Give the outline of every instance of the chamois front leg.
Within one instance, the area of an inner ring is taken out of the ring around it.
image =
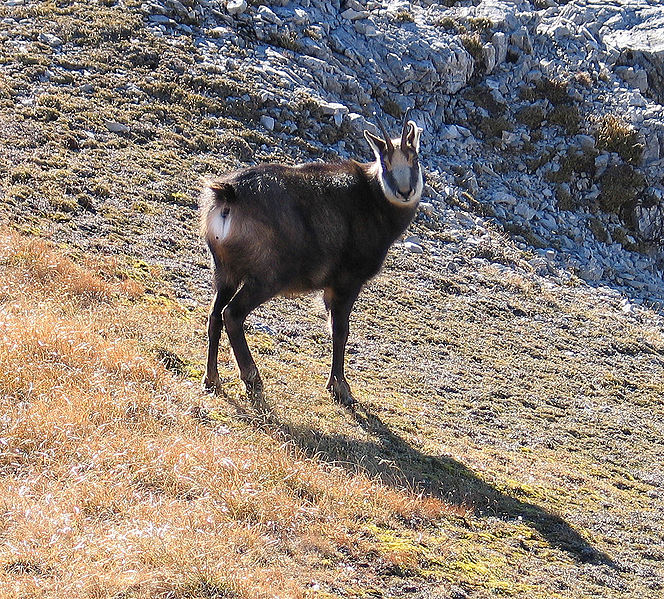
[[[245,282],[223,310],[222,317],[233,353],[240,372],[240,376],[245,385],[250,396],[256,396],[262,394],[263,384],[260,375],[249,349],[244,332],[243,327],[246,318],[251,311],[275,295],[277,291],[268,288],[258,282],[249,280]]]
[[[217,393],[221,391],[221,382],[219,377],[217,361],[220,337],[223,324],[222,313],[223,308],[227,305],[237,288],[229,286],[219,285],[213,301],[208,320],[208,346],[206,372],[203,381],[203,387],[204,391]]]
[[[333,341],[333,348],[331,372],[327,384],[327,388],[332,394],[334,399],[345,406],[351,406],[355,401],[352,395],[350,387],[345,378],[345,349],[349,332],[349,317],[354,303],[359,292],[359,287],[351,291],[341,292],[336,290],[326,289],[324,296],[326,305],[329,306]]]

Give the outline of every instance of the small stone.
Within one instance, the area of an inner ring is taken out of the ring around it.
[[[501,142],[507,146],[516,146],[521,139],[521,134],[510,131],[506,130],[502,132]]]
[[[42,32],[38,36],[39,41],[48,45],[53,48],[58,48],[62,46],[62,40],[58,37],[54,35]]]
[[[595,165],[596,171],[604,171],[608,166],[610,159],[610,155],[604,152],[595,157]]]
[[[349,8],[340,14],[345,19],[353,21],[367,18],[371,14],[366,11],[359,11]]]
[[[634,307],[627,298],[625,298],[621,300],[620,305],[621,311],[626,314],[632,313],[634,311]]]
[[[578,143],[580,148],[585,151],[592,151],[595,147],[596,142],[594,137],[587,135],[577,135],[575,139]]]
[[[271,23],[277,25],[282,25],[282,20],[267,6],[263,5],[258,8],[258,16],[265,22]]]
[[[492,197],[493,201],[504,205],[513,206],[517,204],[517,199],[509,193],[499,191],[494,193]]]
[[[583,280],[594,282],[602,279],[604,273],[604,269],[600,265],[595,262],[591,262],[586,265],[582,266],[579,270],[579,275]]]
[[[529,221],[535,216],[536,212],[530,205],[524,202],[519,202],[514,208],[514,213],[522,217],[525,221]]]
[[[128,133],[131,129],[126,125],[118,122],[110,121],[106,121],[105,124],[106,128],[111,132],[116,133]]]
[[[404,248],[413,253],[419,254],[423,253],[423,249],[421,245],[409,241],[405,241],[403,244]]]
[[[647,92],[648,88],[648,80],[646,71],[642,69],[634,69],[633,67],[623,66],[618,66],[615,70],[616,74],[628,84],[638,89],[643,93]]]
[[[532,44],[529,33],[526,27],[522,26],[510,36],[511,43],[525,52],[525,53],[530,54],[533,49]]]
[[[492,35],[491,42],[493,44],[496,50],[496,64],[500,64],[504,62],[506,58],[507,54],[508,45],[507,36],[502,32],[497,32]]]
[[[294,17],[293,22],[297,25],[307,25],[310,23],[310,19],[309,14],[304,10],[297,7],[294,11]]]
[[[166,15],[159,14],[155,14],[157,15],[151,15],[149,18],[150,21],[154,23],[167,25],[165,24],[173,25],[176,23]]]
[[[645,99],[639,90],[634,90],[633,92],[626,94],[627,101],[630,106],[640,107],[644,107],[648,104]]]
[[[263,115],[260,119],[261,124],[269,131],[273,131],[275,126],[275,119],[267,115]]]
[[[228,0],[226,4],[226,10],[230,16],[234,16],[245,12],[247,8],[247,4],[246,0]]]
[[[188,17],[189,13],[188,9],[178,0],[166,0],[165,3],[168,8],[173,12],[178,15],[182,17]]]
[[[348,114],[349,110],[344,104],[333,102],[321,102],[320,107],[322,114],[327,115],[335,115],[339,113],[343,115]]]
[[[570,36],[571,32],[569,28],[566,24],[562,23],[558,23],[552,28],[550,32],[555,39],[562,39]]]
[[[524,76],[524,80],[527,82],[536,82],[541,80],[542,78],[542,74],[541,70],[537,69],[531,69],[531,70],[527,72]]]
[[[452,140],[456,139],[461,135],[456,125],[450,125],[448,126],[443,126],[442,131],[441,138],[447,140]]]
[[[374,26],[368,21],[365,22],[355,21],[353,26],[356,31],[361,34],[367,37],[375,37],[380,35]]]
[[[351,8],[357,11],[364,11],[366,7],[357,0],[346,0],[345,4],[347,8]]]
[[[485,43],[482,49],[482,61],[484,65],[485,70],[487,74],[492,72],[497,63],[497,53],[496,49],[494,45],[490,43]]]
[[[369,128],[373,130],[369,125],[364,116],[354,112],[350,112],[347,116],[348,117],[348,121],[352,129],[357,133],[362,133],[364,130]]]

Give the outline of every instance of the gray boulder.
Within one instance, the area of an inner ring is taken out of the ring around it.
[[[647,73],[648,87],[653,95],[660,103],[664,102],[664,10],[661,5],[657,7],[646,1],[635,3],[631,3],[613,17],[607,21],[600,31],[604,44],[609,48],[613,48],[619,52],[618,62],[630,66],[638,65]]]

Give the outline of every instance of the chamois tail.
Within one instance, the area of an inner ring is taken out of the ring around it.
[[[231,184],[221,181],[211,181],[206,186],[213,195],[215,204],[218,205],[225,203],[231,204],[235,202],[236,198],[235,190]]]

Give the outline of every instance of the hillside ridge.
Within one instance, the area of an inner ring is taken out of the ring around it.
[[[8,1],[2,7],[5,60],[3,64],[4,132],[7,142],[2,157],[8,219],[47,223],[53,235],[93,245],[96,230],[125,248],[139,239],[142,251],[153,260],[168,261],[172,273],[194,242],[187,224],[202,175],[267,160],[292,161],[368,155],[361,133],[374,110],[394,129],[407,106],[424,129],[423,160],[429,182],[425,213],[449,207],[485,218],[533,253],[532,268],[563,280],[570,271],[594,286],[611,286],[635,302],[659,303],[662,296],[661,262],[662,216],[662,106],[658,101],[662,70],[655,4],[647,0],[603,3],[579,0],[559,5],[554,2],[353,2],[239,2],[229,8],[221,1],[110,2],[46,4]],[[201,253],[187,257],[187,272],[196,271],[204,261]],[[98,180],[99,169],[109,163],[119,178]],[[125,239],[125,222],[135,223],[135,233]],[[174,238],[158,238],[163,230],[178,231]],[[167,247],[187,236],[187,247]]]

